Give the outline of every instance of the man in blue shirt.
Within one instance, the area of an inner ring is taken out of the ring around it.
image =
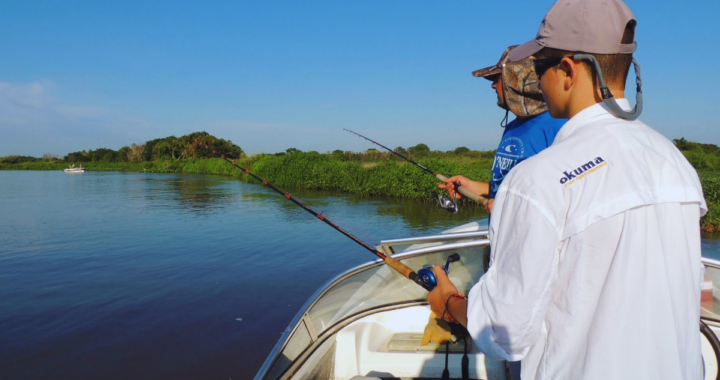
[[[497,149],[492,168],[492,178],[490,182],[474,181],[460,175],[449,178],[445,183],[437,186],[447,189],[451,196],[456,196],[455,185],[461,185],[480,195],[486,195],[489,199],[485,209],[490,215],[497,190],[505,177],[515,165],[545,149],[553,143],[555,136],[567,119],[553,119],[549,114],[538,85],[539,81],[533,69],[532,61],[528,59],[517,62],[508,62],[507,55],[516,45],[507,48],[496,65],[475,71],[471,74],[492,81],[492,88],[496,91],[498,98],[498,106],[506,110],[505,122],[510,111],[517,117],[512,121],[504,125],[505,129],[500,143]],[[457,192],[457,198],[462,196]]]
[[[460,175],[448,178],[445,183],[437,186],[447,189],[451,197],[462,197],[454,190],[457,185],[465,187],[479,195],[484,195],[490,199],[485,206],[487,213],[491,214],[495,196],[504,178],[517,164],[550,146],[553,142],[556,135],[568,119],[555,119],[550,116],[539,86],[539,80],[533,68],[532,60],[528,58],[517,62],[508,62],[508,55],[517,44],[506,49],[497,64],[474,72],[473,76],[490,80],[498,98],[498,106],[506,110],[506,115],[501,124],[505,129],[492,165],[492,177],[490,182],[474,181]],[[511,379],[516,380],[520,379],[520,362],[511,362],[510,367]],[[505,125],[509,112],[517,117]],[[485,256],[485,268],[489,268],[489,256]]]

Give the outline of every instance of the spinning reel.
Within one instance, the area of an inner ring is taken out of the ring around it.
[[[442,194],[437,193],[433,193],[437,198],[439,202],[441,208],[445,209],[449,212],[454,213],[458,212],[459,209],[457,204],[457,200],[453,198],[448,197]]]

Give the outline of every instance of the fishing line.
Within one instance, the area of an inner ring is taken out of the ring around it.
[[[373,243],[375,245],[379,245],[380,241],[376,240],[376,239],[365,234],[360,230],[353,228],[353,227],[341,222],[336,220],[335,223],[340,226],[344,228],[344,229],[352,232],[353,234],[361,236],[365,241],[369,241]]]
[[[237,165],[236,161],[228,159],[225,155],[220,153],[203,143],[196,141],[197,144],[203,147],[214,155],[229,163],[234,167],[244,172],[281,195],[298,206],[310,213],[314,216],[332,227],[374,254],[385,262],[385,263],[400,274],[421,286],[428,291],[432,290],[433,286],[423,282],[416,272],[409,267],[399,261],[385,255],[350,233],[330,220],[287,192],[281,189],[270,182],[260,177],[249,170]]]
[[[375,144],[396,155],[406,161],[411,163],[420,168],[427,173],[432,175],[444,183],[448,178],[431,170],[411,159],[367,137],[345,128],[344,130],[360,137]],[[464,196],[473,200],[483,205],[487,205],[488,199],[475,193],[472,191],[462,186],[456,186],[456,190]],[[440,199],[441,206],[451,211],[453,206]],[[454,205],[455,211],[457,211],[457,205]]]

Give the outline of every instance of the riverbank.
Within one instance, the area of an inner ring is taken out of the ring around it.
[[[413,165],[391,156],[381,154],[373,160],[361,160],[311,152],[298,152],[289,154],[275,155],[266,154],[256,155],[239,160],[238,164],[281,187],[317,190],[332,190],[370,197],[383,197],[402,198],[429,201],[437,190],[438,180]],[[129,171],[138,172],[211,174],[236,177],[253,184],[256,180],[218,158],[206,159],[160,160],[136,163],[124,162],[87,162],[83,164],[89,171]],[[437,172],[448,176],[457,174],[483,181],[490,180],[492,159],[487,157],[456,155],[447,155],[443,157],[426,157],[418,160],[423,165]],[[709,211],[701,220],[702,229],[708,231],[720,231],[720,171],[704,167],[698,171]],[[0,170],[61,170],[69,165],[63,162],[36,161],[14,164],[0,163]]]
[[[365,196],[373,196],[414,199],[420,200],[433,198],[432,192],[437,191],[438,180],[416,167],[401,160],[388,157],[378,160],[343,160],[334,158],[330,155],[313,152],[298,152],[290,154],[276,155],[260,154],[238,160],[238,165],[248,169],[281,187],[296,188],[315,190],[333,190]],[[130,171],[160,173],[212,174],[237,177],[249,182],[257,181],[221,159],[213,158],[201,159],[169,160],[146,161],[138,163],[120,162],[87,162],[83,164],[87,171]],[[486,181],[490,180],[490,170],[492,159],[461,157],[435,158],[430,157],[423,160],[422,164],[442,174],[461,174],[470,178]],[[37,161],[14,164],[0,163],[0,170],[61,170],[67,167],[67,163]]]

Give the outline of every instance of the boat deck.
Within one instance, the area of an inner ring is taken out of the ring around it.
[[[373,314],[354,321],[336,333],[331,344],[326,344],[313,354],[310,361],[318,360],[303,367],[313,369],[306,372],[302,370],[292,378],[325,378],[341,380],[346,379],[440,379],[445,368],[445,344],[431,343],[422,347],[421,341],[430,313],[429,307],[425,305],[402,308]],[[506,379],[506,365],[504,361],[489,360],[469,341],[469,373],[471,379],[489,379],[493,380]],[[464,352],[464,342],[461,340],[451,345],[448,361],[451,378],[460,377],[461,360]],[[320,368],[324,368],[325,376],[320,376],[316,371]]]

